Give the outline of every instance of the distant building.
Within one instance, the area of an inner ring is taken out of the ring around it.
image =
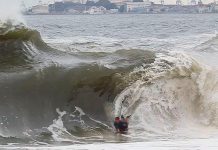
[[[218,2],[214,3],[212,7],[213,7],[213,11],[214,13],[218,13],[218,3],[216,3]]]
[[[111,9],[107,12],[111,14],[115,14],[119,13],[119,9]]]
[[[129,0],[110,0],[111,3],[115,4],[115,6],[119,9],[117,10],[121,10],[122,7],[122,11],[119,12],[124,12],[125,11],[124,8],[125,3],[131,1]]]
[[[167,13],[169,9],[169,8],[164,5],[160,4],[152,4],[150,8],[149,6],[149,12],[147,13],[152,13],[156,14],[163,13]]]
[[[191,4],[190,2],[191,5],[196,5],[197,4],[196,0],[191,0]]]
[[[50,4],[49,7],[49,12],[51,13],[55,12],[56,13],[61,13],[65,11],[65,6],[63,2],[55,2],[54,4]]]
[[[73,2],[75,0],[63,0],[63,2]]]
[[[46,5],[35,5],[37,6],[33,6],[29,11],[29,13],[34,14],[48,14],[49,12],[49,7]]]
[[[76,3],[85,4],[87,0],[63,0],[63,3]]]
[[[168,13],[182,13],[180,14],[188,13],[186,14],[191,13],[193,14],[198,13],[198,6],[196,5],[170,5],[166,6],[170,9],[168,9]]]
[[[145,13],[149,11],[149,7],[151,6],[151,2],[150,1],[147,1],[143,2],[126,2],[124,6],[125,12],[133,12],[137,13],[135,12],[140,13]]]
[[[176,5],[182,5],[182,1],[180,0],[176,0]]]
[[[105,14],[107,10],[106,9],[106,8],[102,6],[98,7],[97,6],[93,6],[86,11],[83,13],[95,15],[100,14]]]
[[[115,3],[114,4],[127,2],[127,0],[110,0],[111,3]]]
[[[65,14],[81,14],[88,8],[84,5],[76,5],[74,6],[73,6],[65,10]]]
[[[198,2],[197,8],[198,6],[198,13],[211,13],[212,12],[211,9],[211,5],[202,4],[204,3],[200,0]]]

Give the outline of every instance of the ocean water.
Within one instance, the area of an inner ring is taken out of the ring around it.
[[[91,15],[23,16],[26,24],[9,22],[2,22],[0,28],[0,114],[0,149],[109,149],[214,149],[218,148],[218,64],[218,39],[217,35],[218,25],[218,16],[214,14],[178,14],[148,15],[144,14],[132,15]],[[132,115],[129,122],[129,130],[127,134],[116,134],[113,127],[113,118],[121,114],[126,115]]]

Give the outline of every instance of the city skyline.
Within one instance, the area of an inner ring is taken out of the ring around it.
[[[19,0],[25,3],[24,4],[28,7],[33,6],[39,4],[39,1],[43,2],[41,3],[46,3],[46,4],[50,3],[54,3],[54,1],[63,1],[61,0]],[[176,2],[176,0],[164,0],[165,2],[165,4],[175,4]],[[214,2],[214,0],[203,0],[202,2],[206,4],[209,3]],[[188,4],[192,1],[190,0],[182,0],[182,3],[184,4]],[[160,3],[161,0],[149,0],[155,3]]]

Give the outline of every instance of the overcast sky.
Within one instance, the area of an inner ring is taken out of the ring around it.
[[[39,0],[19,0],[22,1],[27,5],[25,6],[30,6],[38,4]],[[54,3],[54,1],[62,1],[60,0],[40,0],[44,3]],[[175,1],[177,0],[165,0],[165,3],[168,4],[175,4]],[[213,0],[202,0],[203,3],[209,3],[215,1]],[[183,4],[186,4],[190,2],[192,0],[182,0]],[[156,3],[160,3],[160,0],[149,0],[155,2]],[[195,0],[197,1],[199,0]]]

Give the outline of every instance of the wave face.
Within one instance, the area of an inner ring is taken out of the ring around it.
[[[112,103],[117,94],[130,84],[123,79],[124,76],[128,76],[129,72],[136,66],[143,64],[148,64],[154,61],[155,57],[153,52],[141,50],[118,50],[112,53],[100,52],[90,53],[83,52],[71,53],[61,52],[48,46],[41,38],[39,32],[27,28],[23,26],[13,26],[9,24],[4,24],[2,28],[2,33],[0,37],[2,51],[0,84],[1,92],[0,90],[1,100],[0,113],[2,114],[1,123],[1,128],[0,132],[2,136],[23,137],[28,141],[33,138],[40,141],[52,142],[50,140],[69,140],[74,142],[86,140],[78,137],[87,137],[88,139],[92,136],[100,140],[105,137],[99,136],[103,132],[111,132],[111,116],[108,112],[110,108],[112,111]],[[78,64],[69,65],[71,59],[76,59]],[[100,62],[107,59],[108,63]],[[58,131],[63,132],[60,136]],[[16,141],[20,142],[20,138]]]
[[[125,39],[122,42],[115,40],[108,44],[107,38],[101,38],[90,41],[89,37],[84,41],[68,43],[53,40],[43,41],[40,34],[37,30],[30,29],[22,25],[15,25],[9,22],[1,25],[0,32],[0,99],[1,103],[0,108],[0,137],[2,144],[16,143],[25,144],[45,144],[70,143],[117,142],[126,142],[150,140],[153,138],[194,137],[205,136],[198,133],[203,129],[209,136],[211,131],[216,131],[217,123],[217,93],[218,89],[217,82],[217,70],[209,68],[183,52],[168,50],[164,50],[164,44],[167,40],[151,38],[149,43],[143,43],[143,39],[126,40],[126,43],[141,44],[139,47],[135,46],[123,46]],[[121,114],[128,115],[132,115],[130,121],[130,127],[128,135],[118,135],[114,134],[113,124],[112,119]],[[161,51],[154,48],[143,48],[144,45],[148,45],[157,42],[162,47]],[[207,43],[216,43],[217,38],[212,38],[207,41],[202,42],[201,46],[207,46]],[[196,51],[199,50],[198,45],[194,45]],[[78,46],[79,50],[71,48]]]

